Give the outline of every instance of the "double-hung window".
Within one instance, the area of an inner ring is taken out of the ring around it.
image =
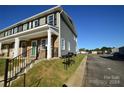
[[[27,23],[23,25],[23,31],[27,30],[28,28],[28,24]]]
[[[10,35],[12,35],[12,33],[13,35],[12,30],[8,30],[10,31]]]
[[[18,29],[16,26],[14,29],[14,34],[17,33]]]
[[[0,33],[0,37],[4,37],[4,33]]]
[[[52,14],[48,16],[47,19],[47,23],[50,25],[54,26],[54,14]]]
[[[18,28],[19,33],[20,32],[23,31],[23,26],[21,24]]]
[[[40,18],[39,21],[39,25],[41,26],[45,24],[46,20],[46,18],[44,17],[42,18]]]
[[[4,35],[4,36],[8,36],[8,32],[6,31]]]
[[[12,30],[8,30],[8,35],[11,35],[10,31]]]
[[[61,49],[64,50],[65,50],[65,39],[63,38],[61,38]]]
[[[37,19],[38,20],[34,20],[33,23],[33,28],[36,27],[40,26],[39,25],[39,20]]]

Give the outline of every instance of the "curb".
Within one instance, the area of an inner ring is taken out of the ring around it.
[[[86,66],[87,54],[83,59],[76,71],[74,73],[64,85],[64,86],[71,87],[79,87],[84,86],[85,80],[85,74]]]

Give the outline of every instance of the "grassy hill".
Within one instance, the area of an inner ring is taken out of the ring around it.
[[[57,59],[51,60],[47,61],[49,60],[42,61],[37,64],[33,66],[33,68],[29,70],[26,74],[27,75],[22,75],[19,79],[15,80],[12,84],[13,88],[14,86],[18,87],[16,86],[21,87],[23,87],[25,83],[25,86],[30,87],[55,87],[59,86],[58,87],[63,85],[69,78],[74,72],[77,68],[84,57],[84,55],[78,55],[75,57],[73,57],[73,60],[76,62],[70,66],[69,66],[67,70],[64,69],[63,59]]]

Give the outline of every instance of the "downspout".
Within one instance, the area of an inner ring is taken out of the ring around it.
[[[61,57],[61,14],[63,11],[62,9],[61,11],[58,15],[59,25],[59,47],[58,56]]]

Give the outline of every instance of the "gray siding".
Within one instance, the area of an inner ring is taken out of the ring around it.
[[[74,40],[74,36],[75,36],[66,24],[62,18],[61,19],[61,24],[60,22],[61,26],[61,38],[64,38],[65,40],[65,50],[61,50],[61,55],[68,54],[66,53],[71,52],[75,53],[76,51],[76,40]],[[70,43],[70,52],[68,49],[68,40]]]

